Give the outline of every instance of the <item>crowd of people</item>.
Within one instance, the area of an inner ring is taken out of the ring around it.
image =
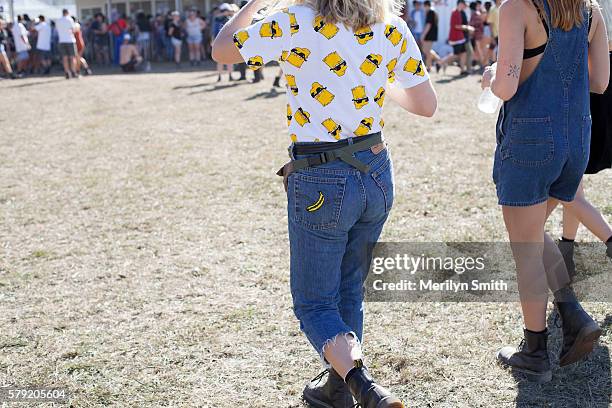
[[[147,15],[142,11],[138,11],[131,17],[112,12],[110,18],[99,12],[82,23],[65,9],[62,17],[51,21],[43,15],[33,18],[26,14],[16,16],[15,22],[9,22],[0,17],[0,65],[5,76],[15,78],[33,74],[48,75],[54,63],[63,66],[68,78],[91,73],[87,60],[100,66],[119,65],[125,71],[133,71],[140,68],[147,69],[151,62],[174,62],[178,70],[186,57],[191,66],[198,66],[205,60],[210,58],[211,41],[224,25],[239,8],[236,4],[221,3],[204,16],[199,10],[192,9],[182,13],[171,11],[165,14]],[[229,71],[231,80],[231,66],[224,71]]]
[[[459,64],[461,75],[476,73],[482,74],[485,67],[496,60],[496,50],[498,41],[499,9],[502,0],[488,1],[475,0],[468,5],[465,0],[458,0],[456,7],[452,12],[450,18],[450,27],[446,46],[439,46],[437,52],[434,48],[434,44],[440,39],[440,18],[435,8],[435,2],[415,0],[412,5],[412,9],[406,16],[408,25],[424,56],[427,68],[431,69],[434,64],[438,70],[445,70],[448,65],[454,62]]]
[[[5,76],[15,78],[33,74],[48,75],[54,63],[64,67],[64,74],[69,78],[92,73],[88,61],[101,66],[117,65],[127,72],[150,69],[150,62],[173,62],[178,70],[186,59],[191,66],[199,66],[203,61],[211,58],[211,43],[222,28],[246,2],[239,5],[224,3],[215,6],[207,14],[193,8],[185,12],[171,11],[164,14],[148,15],[139,10],[131,16],[122,15],[114,10],[109,17],[98,13],[82,22],[67,13],[61,18],[51,21],[43,15],[33,18],[26,14],[17,16],[14,22],[7,22],[0,17],[0,65]],[[500,0],[484,2],[477,0],[467,5],[464,0],[459,0],[456,9],[451,13],[449,33],[442,33],[436,6],[440,0],[414,0],[411,6],[407,5],[403,17],[412,32],[423,55],[427,68],[435,67],[445,71],[447,66],[455,61],[461,68],[461,75],[480,71],[495,59],[497,43],[498,11]],[[218,81],[225,77],[229,80],[246,80],[246,64],[238,64],[239,78],[231,76],[235,66],[218,64]],[[253,81],[258,82],[264,77],[258,70]],[[438,41],[448,34],[447,45]],[[281,75],[276,75],[274,84],[278,86]]]

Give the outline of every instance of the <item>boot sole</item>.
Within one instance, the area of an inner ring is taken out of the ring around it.
[[[379,402],[376,406],[376,408],[405,408],[404,404],[401,401],[394,397],[387,397]]]
[[[546,383],[552,381],[552,370],[548,370],[543,372],[537,372],[530,370],[525,369],[512,366],[502,361],[499,357],[499,352],[497,355],[497,359],[500,364],[505,367],[510,368],[513,373],[518,373],[525,377],[529,382],[538,383]]]
[[[325,402],[320,400],[313,397],[310,397],[305,394],[302,395],[302,396],[305,402],[310,406],[314,408],[335,408],[331,405]]]
[[[574,343],[568,352],[562,356],[561,356],[559,364],[562,367],[572,364],[580,360],[592,352],[595,344],[603,332],[597,323],[593,323],[581,329]]]

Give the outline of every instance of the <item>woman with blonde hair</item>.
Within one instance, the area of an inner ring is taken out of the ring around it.
[[[482,87],[488,87],[505,102],[500,112],[497,127],[497,142],[493,176],[516,264],[518,285],[524,324],[524,340],[519,348],[505,347],[498,352],[499,361],[537,382],[550,381],[552,374],[547,348],[546,312],[549,285],[562,323],[563,343],[559,363],[562,367],[576,362],[590,353],[602,332],[599,326],[582,308],[571,288],[567,271],[558,248],[544,230],[546,220],[559,201],[571,207],[587,164],[591,133],[589,91],[603,93],[607,87],[610,74],[607,34],[600,8],[593,0],[507,0],[500,8],[498,65],[496,72],[488,68],[483,76]]]
[[[354,405],[353,396],[362,407],[391,408],[404,407],[400,399],[375,382],[364,366],[360,344],[363,333],[363,284],[368,272],[372,254],[372,244],[377,241],[393,203],[394,191],[391,160],[382,138],[383,123],[381,113],[385,97],[392,99],[405,109],[417,115],[432,117],[437,107],[436,96],[423,63],[419,49],[406,24],[398,15],[400,8],[396,0],[297,0],[250,26],[254,14],[265,5],[262,0],[251,0],[220,32],[213,45],[213,57],[218,63],[232,64],[244,61],[254,70],[270,61],[279,60],[287,83],[287,118],[291,160],[279,172],[284,178],[287,193],[290,252],[290,277],[294,311],[306,336],[328,368],[305,387],[303,398],[314,407],[350,407]]]

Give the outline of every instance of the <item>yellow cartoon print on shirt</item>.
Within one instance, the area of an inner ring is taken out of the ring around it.
[[[260,36],[263,38],[267,38],[274,39],[282,36],[283,34],[282,30],[279,25],[276,21],[272,20],[271,22],[267,23],[263,23],[260,28]]]
[[[332,136],[337,140],[339,140],[341,136],[341,126],[336,123],[335,121],[330,118],[328,118],[322,122],[322,125],[327,129],[328,133]]]
[[[384,87],[380,87],[376,94],[374,98],[374,100],[382,109],[384,102],[385,94],[385,90]]]
[[[356,37],[359,44],[363,45],[365,44],[373,38],[374,34],[370,26],[366,26],[354,31],[354,36]]]
[[[385,126],[383,118],[381,118],[379,123],[381,128],[384,128],[384,124]]]
[[[295,134],[290,134],[290,139],[291,137],[292,142],[294,142],[294,143],[298,141],[297,135]]]
[[[317,82],[313,82],[310,92],[312,97],[319,102],[322,106],[326,106],[331,103],[335,96],[325,87]]]
[[[346,61],[343,60],[338,53],[334,51],[326,56],[323,61],[337,76],[341,77],[345,74],[347,67]]]
[[[296,84],[296,80],[294,75],[286,74],[285,76],[287,88],[291,91],[293,95],[297,96],[299,91],[297,86]]]
[[[402,55],[406,52],[407,48],[407,39],[403,38],[405,39],[402,42],[402,44],[400,50],[400,55]]]
[[[299,125],[303,127],[306,123],[310,123],[310,115],[306,110],[305,112],[302,108],[298,108],[296,112],[294,114],[294,118]]]
[[[245,42],[249,39],[249,35],[247,31],[243,30],[234,34],[233,39],[233,41],[235,45],[238,49],[242,49],[243,46]]]
[[[385,28],[385,37],[395,46],[397,46],[402,39],[403,38],[402,34],[398,31],[396,27],[392,25],[386,25]]]
[[[314,31],[324,36],[325,38],[330,39],[334,37],[338,33],[339,29],[336,25],[326,22],[325,21],[323,16],[317,16],[314,20],[313,25]]]
[[[368,117],[361,120],[360,124],[356,130],[355,129],[354,133],[356,136],[364,136],[370,133],[374,121],[373,117]]]
[[[253,70],[257,70],[263,67],[263,58],[260,56],[255,56],[248,59],[247,64],[248,67]]]
[[[388,81],[392,83],[395,79],[395,72],[394,72],[397,62],[397,58],[393,58],[388,62],[386,66],[388,71]]]
[[[299,25],[296,18],[295,13],[291,13],[288,8],[284,8],[282,11],[288,15],[290,23],[290,29],[291,35],[293,35],[299,32]]]
[[[284,50],[281,52],[281,56],[279,57],[279,61],[284,63],[289,55],[290,51]]]
[[[367,105],[369,101],[369,99],[366,94],[365,86],[360,85],[356,87],[352,88],[352,92],[353,98],[352,100],[356,109],[360,109]]]
[[[418,76],[424,76],[425,72],[422,61],[410,57],[406,63],[404,67],[404,71],[411,73]]]
[[[361,65],[360,68],[362,72],[369,76],[371,76],[380,65],[382,61],[382,56],[379,54],[369,54]]]
[[[292,112],[290,104],[287,104],[287,126],[290,126],[292,118]]]
[[[302,65],[308,58],[311,53],[309,49],[305,48],[299,48],[297,47],[292,49],[288,56],[286,57],[285,61],[298,68],[300,68]]]

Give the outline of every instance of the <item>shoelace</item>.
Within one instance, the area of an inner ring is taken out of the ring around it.
[[[521,352],[525,344],[525,339],[522,339],[518,346],[517,351]]]
[[[329,373],[329,370],[327,369],[321,372],[310,381],[319,381]],[[358,402],[357,402],[352,406],[349,408],[362,408],[361,404]]]
[[[312,382],[320,380],[327,374],[328,374],[328,370],[327,369],[321,372],[311,380]]]

